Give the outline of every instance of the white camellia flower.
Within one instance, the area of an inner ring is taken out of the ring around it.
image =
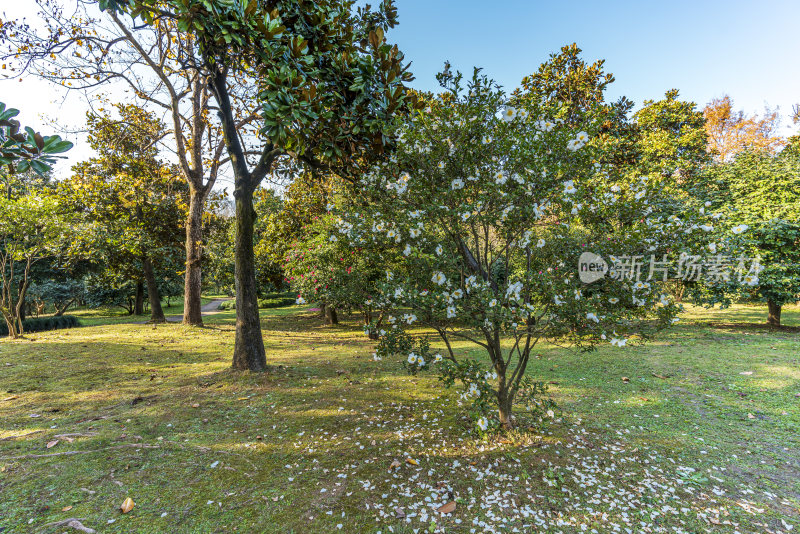
[[[488,144],[492,142],[492,138],[489,136],[484,136],[482,139],[482,143],[484,144]]]
[[[748,229],[749,229],[749,226],[745,224],[741,224],[732,228],[732,232],[737,235],[742,233]]]
[[[296,300],[296,304],[301,305],[306,303],[306,301],[302,296],[298,296]]]
[[[494,307],[496,306],[498,302],[497,299],[492,299],[489,304],[489,307]]]
[[[441,272],[436,272],[432,277],[432,282],[440,286],[444,284],[446,282],[446,278],[444,274]]]
[[[435,252],[437,256],[441,256],[443,252],[443,248],[441,244],[440,244],[435,248]]]
[[[569,180],[564,183],[564,193],[567,194],[573,194],[577,192],[577,190],[574,185],[574,181],[573,180]]]
[[[394,229],[390,229],[387,233],[387,238],[391,239],[396,238],[397,234],[397,233]]]
[[[502,112],[502,120],[506,122],[512,122],[517,115],[516,109],[508,105]]]
[[[699,226],[700,229],[706,232],[709,232],[713,230],[713,226],[704,224],[704,225]]]
[[[376,353],[373,353],[372,356],[374,361],[381,361],[382,358]]]
[[[421,233],[421,229],[417,228],[413,228],[409,231],[410,237],[414,238],[419,237],[419,236]]]
[[[589,312],[588,314],[587,312],[586,318],[593,321],[597,323],[599,323],[599,319],[595,313],[591,312]]]
[[[440,353],[436,353],[434,356],[433,363],[437,363],[442,361],[443,359],[442,355]]]
[[[408,363],[412,365],[416,365],[418,361],[418,356],[413,352],[411,352],[408,357]]]
[[[452,297],[456,299],[459,299],[463,297],[463,292],[461,288],[457,289],[452,293]]]
[[[545,246],[545,240],[541,238],[539,239],[538,240],[536,246],[537,248],[541,248]]]
[[[439,162],[437,166],[438,166],[439,169],[444,169],[446,165],[445,162]]]
[[[749,275],[748,273],[743,279],[744,282],[749,286],[754,286],[758,285],[759,281],[759,280],[757,276]]]
[[[397,299],[402,298],[403,294],[403,289],[401,288],[396,288],[394,294],[394,298]]]
[[[479,427],[481,431],[486,431],[488,427],[488,421],[485,417],[481,417],[477,422],[477,426]]]
[[[501,171],[497,171],[494,176],[495,180],[498,185],[502,185],[506,183],[507,179],[507,177],[505,173]]]
[[[410,245],[407,244],[404,249],[403,251],[403,255],[405,256],[409,256],[411,254],[412,250],[410,246]]]
[[[458,190],[463,188],[464,186],[464,182],[461,178],[457,178],[451,181],[451,189],[454,190]]]
[[[447,314],[447,318],[452,318],[456,317],[456,310],[455,306],[448,306],[446,310]]]
[[[554,301],[556,305],[560,306],[564,304],[564,301],[560,295],[555,295],[554,297]]]
[[[715,243],[710,243],[707,247],[710,252],[712,253],[716,253],[717,251],[717,244]]]

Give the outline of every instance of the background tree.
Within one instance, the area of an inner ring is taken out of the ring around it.
[[[20,21],[9,21],[0,26],[0,41],[8,43],[8,48],[0,57],[12,60],[12,71],[34,74],[68,89],[82,91],[93,108],[97,88],[124,89],[131,100],[144,109],[164,115],[170,126],[159,133],[158,142],[173,155],[178,170],[188,186],[189,201],[185,226],[185,261],[184,324],[202,325],[201,302],[203,242],[203,215],[206,203],[227,160],[223,155],[224,144],[220,127],[213,109],[208,73],[201,68],[203,61],[194,35],[177,29],[175,20],[169,17],[154,18],[149,25],[140,24],[112,10],[99,13],[97,0],[78,0],[66,3],[59,0],[36,0],[40,10],[39,21],[43,28]],[[253,92],[255,85],[231,75],[228,79],[232,115],[242,136],[255,135],[255,129],[249,126],[258,114]]]
[[[410,79],[398,48],[385,43],[384,31],[396,24],[396,11],[391,0],[383,1],[376,12],[347,0],[329,0],[311,3],[295,1],[269,5],[260,2],[213,4],[199,0],[100,0],[100,9],[121,10],[134,15],[151,25],[167,19],[194,36],[202,56],[202,66],[217,104],[226,148],[234,174],[236,210],[236,335],[233,362],[234,369],[265,370],[266,362],[257,304],[257,289],[253,244],[255,216],[252,194],[282,156],[287,155],[307,165],[323,167],[348,176],[357,175],[353,166],[379,158],[387,141],[384,127],[405,96],[403,82]],[[231,100],[229,80],[233,75],[254,80],[261,111],[259,122],[261,138],[252,145],[257,156],[249,162]]]
[[[62,193],[93,226],[94,232],[88,236],[87,249],[96,249],[96,261],[108,269],[116,270],[127,279],[145,279],[152,322],[165,322],[159,290],[160,270],[176,268],[175,257],[180,251],[180,230],[185,217],[185,184],[181,182],[174,168],[158,160],[157,140],[164,126],[155,116],[135,105],[115,105],[119,118],[112,117],[109,113],[88,114],[89,144],[100,155],[73,167],[74,176],[63,184]]]
[[[678,100],[679,93],[677,89],[671,89],[665,93],[664,99],[657,101],[645,100],[641,109],[634,114],[633,118],[638,128],[638,142],[640,157],[639,168],[642,173],[657,173],[665,177],[673,176],[685,187],[690,187],[697,182],[699,174],[710,161],[710,156],[707,151],[708,143],[705,120],[702,112],[698,111],[694,102]]]
[[[749,282],[741,285],[738,279],[721,280],[716,284],[699,288],[696,292],[699,300],[706,303],[728,303],[733,297],[755,302],[766,302],[768,306],[767,323],[779,327],[781,319],[781,309],[784,304],[800,300],[800,155],[789,146],[778,154],[771,154],[763,150],[747,150],[736,155],[732,160],[715,165],[709,172],[709,180],[714,182],[718,193],[711,197],[709,209],[724,213],[729,221],[728,227],[736,227],[740,231],[726,242],[722,240],[715,247],[721,248],[724,242],[724,254],[734,262],[738,256],[759,257],[762,270],[752,273]]]
[[[726,95],[720,98],[713,99],[704,109],[703,115],[706,120],[706,126],[709,142],[708,148],[719,161],[728,161],[738,153],[744,150],[763,150],[769,152],[775,152],[783,146],[785,141],[777,134],[780,118],[778,111],[766,109],[764,115],[759,117],[756,113],[748,117],[743,111],[733,111],[733,101]]]
[[[0,197],[0,311],[7,325],[10,337],[15,338],[24,334],[22,319],[27,291],[32,282],[31,271],[36,263],[59,254],[64,250],[64,243],[69,240],[71,225],[63,215],[63,209],[54,196],[27,195],[23,197],[12,199]]]

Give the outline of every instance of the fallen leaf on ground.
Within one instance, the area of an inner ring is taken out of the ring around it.
[[[656,373],[652,373],[652,377],[653,376],[660,379],[664,379],[664,380],[669,378],[668,376],[662,375]]]
[[[134,508],[135,504],[133,500],[129,497],[123,501],[123,502],[120,507],[121,512],[124,514],[129,512]]]
[[[62,512],[65,512],[70,510],[74,507],[70,505],[62,508]]]
[[[748,413],[748,415],[747,413],[748,419],[755,419],[755,417],[752,413]]]
[[[401,466],[401,462],[399,460],[395,459],[394,459],[391,464],[390,466],[390,470],[398,468]]]
[[[744,371],[739,373],[741,375],[751,375],[754,373],[751,371]]]
[[[455,501],[451,501],[443,505],[436,510],[438,513],[445,514],[449,514],[453,512],[455,510],[456,506],[456,502]]]
[[[49,449],[53,447],[59,443],[59,440],[54,440],[50,441],[46,444],[46,448]]]
[[[620,379],[625,383],[629,383],[630,379],[628,377],[624,376]]]
[[[2,399],[3,402],[13,400],[20,398],[16,395],[13,395],[6,398]]]
[[[409,457],[409,458],[406,459],[406,462],[411,465],[418,465],[418,462],[414,459]]]

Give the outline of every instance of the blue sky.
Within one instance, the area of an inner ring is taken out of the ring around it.
[[[387,35],[401,46],[417,77],[414,87],[431,90],[437,88],[434,76],[449,58],[455,68],[470,73],[473,66],[479,66],[509,90],[517,86],[522,77],[535,71],[551,52],[557,52],[562,45],[577,42],[587,60],[606,59],[606,69],[618,78],[607,94],[612,100],[624,94],[639,105],[646,99],[658,99],[670,88],[679,88],[682,97],[703,106],[714,97],[730,94],[736,107],[750,113],[763,111],[765,105],[780,106],[784,119],[781,134],[789,135],[798,129],[788,120],[792,105],[800,102],[800,34],[795,27],[800,18],[800,1],[772,1],[710,0],[656,2],[646,1],[511,1],[479,2],[472,0],[396,0],[401,24]],[[79,94],[65,95],[42,80],[26,79],[22,84],[17,80],[0,80],[0,100],[23,110],[20,120],[46,133],[54,132],[50,120],[79,129],[84,123],[85,104]],[[25,0],[3,4],[4,18],[35,17],[34,0]],[[76,134],[69,137],[79,142],[66,163],[58,166],[57,173],[68,172],[70,164],[91,156],[91,152]]]
[[[694,101],[701,107],[714,97],[730,94],[736,107],[751,112],[762,111],[765,105],[780,106],[787,127],[792,104],[800,103],[800,31],[796,28],[800,17],[800,1],[724,1],[709,0],[656,2],[648,1],[509,1],[479,2],[472,0],[397,0],[400,23],[389,35],[413,62],[412,71],[418,76],[413,85],[423,89],[436,89],[434,75],[448,58],[457,69],[470,73],[473,65],[483,67],[486,73],[509,89],[516,87],[522,77],[535,71],[549,54],[572,42],[577,43],[587,60],[606,59],[606,70],[615,74],[617,80],[607,93],[614,98],[624,94],[639,104],[646,99],[659,99],[669,88],[678,88],[684,98]]]

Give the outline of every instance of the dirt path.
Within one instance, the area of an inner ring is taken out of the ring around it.
[[[207,303],[201,307],[201,312],[203,316],[219,313],[219,309],[222,303],[233,299],[229,298],[223,298],[221,299],[214,299]],[[182,321],[183,317],[182,315],[170,315],[166,317],[167,322],[176,322],[178,323]],[[132,324],[149,324],[148,320],[143,321],[136,321]]]

